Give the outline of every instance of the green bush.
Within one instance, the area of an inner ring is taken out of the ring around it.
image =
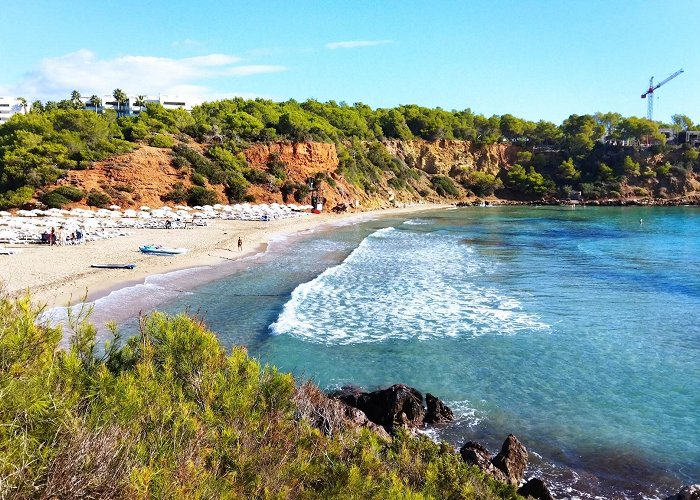
[[[186,167],[189,167],[190,165],[189,161],[185,158],[181,156],[174,156],[171,161],[171,165],[172,164],[174,168],[179,169]]]
[[[501,189],[503,185],[502,181],[494,175],[478,171],[473,171],[463,183],[464,187],[472,191],[476,196],[492,196],[496,190]]]
[[[269,174],[264,171],[254,168],[248,168],[244,173],[246,180],[253,184],[259,184],[263,185],[269,183],[270,179]]]
[[[148,141],[149,145],[154,147],[161,148],[172,148],[176,141],[170,136],[162,134],[155,134],[148,137]]]
[[[454,183],[451,178],[444,176],[440,175],[436,175],[432,177],[431,182],[437,194],[443,197],[456,197],[460,195],[460,193],[458,189]]]
[[[74,202],[81,201],[85,196],[84,192],[78,188],[71,186],[61,186],[56,189],[52,192],[57,193]]]
[[[515,488],[489,479],[473,467],[466,465],[450,446],[400,432],[389,442],[367,429],[358,430],[334,418],[332,430],[322,433],[316,420],[323,415],[325,396],[310,382],[297,387],[294,378],[248,356],[243,346],[226,351],[200,321],[183,315],[171,317],[155,312],[141,319],[138,335],[125,341],[116,331],[104,348],[96,343],[96,329],[79,316],[72,315],[69,347],[58,348],[64,332],[38,319],[43,309],[33,306],[27,297],[13,301],[0,297],[0,452],[0,498],[390,498],[443,498],[516,499]]]
[[[192,172],[191,177],[192,183],[198,186],[205,187],[206,185],[206,178],[202,175],[196,172]]]
[[[89,206],[100,207],[104,207],[108,206],[111,202],[111,198],[107,194],[100,192],[96,190],[91,190],[87,197],[87,203]]]
[[[246,195],[249,184],[247,180],[239,172],[233,172],[228,175],[225,185],[225,193],[229,201],[233,203],[243,201]]]
[[[309,186],[305,184],[297,184],[296,189],[294,193],[294,198],[298,203],[303,203],[309,194],[310,190]]]
[[[62,208],[67,205],[71,203],[71,200],[54,191],[42,195],[41,200],[44,204],[50,208]]]
[[[275,154],[271,154],[268,160],[267,165],[267,169],[268,173],[279,180],[284,181],[287,177],[287,164],[279,158],[279,155]]]
[[[180,204],[188,202],[189,194],[182,183],[176,183],[171,191],[170,191],[161,197],[162,201],[170,201],[174,203]]]
[[[192,186],[188,191],[188,197],[187,201],[190,206],[215,205],[220,201],[216,192],[199,186]]]
[[[34,189],[28,186],[24,186],[14,190],[10,190],[3,194],[0,194],[0,208],[19,208],[31,200],[34,194]]]

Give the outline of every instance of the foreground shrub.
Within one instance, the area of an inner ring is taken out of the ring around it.
[[[334,421],[320,432],[316,416],[327,400],[321,392],[306,384],[297,389],[293,378],[249,357],[241,346],[226,352],[198,320],[181,315],[170,318],[158,312],[141,319],[139,335],[122,342],[117,331],[103,349],[98,349],[95,329],[79,316],[69,323],[72,334],[68,349],[57,349],[63,331],[37,321],[40,313],[26,298],[15,301],[0,298],[0,476],[0,498],[515,498],[515,489],[495,482],[463,463],[451,447],[399,433],[390,443],[370,431],[345,428]]]

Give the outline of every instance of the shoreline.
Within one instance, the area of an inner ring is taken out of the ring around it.
[[[361,220],[365,218],[449,208],[446,204],[424,204],[409,207],[338,214],[320,214],[268,221],[215,220],[211,225],[184,229],[134,229],[128,235],[72,246],[50,246],[36,245],[20,246],[21,252],[3,259],[0,277],[0,285],[8,296],[15,297],[28,293],[33,301],[49,308],[61,307],[82,302],[92,302],[123,288],[144,283],[147,277],[200,267],[213,267],[226,262],[235,262],[265,252],[271,240],[341,221]],[[164,246],[187,247],[188,253],[171,257],[147,255],[139,252],[138,246],[154,242]],[[97,263],[136,263],[136,269],[99,269],[89,267]],[[236,247],[238,236],[244,240],[244,250],[239,252]]]

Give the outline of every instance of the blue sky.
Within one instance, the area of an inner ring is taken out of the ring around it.
[[[4,25],[0,31],[0,95],[23,96],[30,100],[63,99],[75,88],[85,95],[109,93],[118,86],[130,94],[176,94],[203,101],[232,96],[330,100],[365,103],[377,108],[413,103],[447,109],[470,109],[486,115],[510,113],[531,120],[546,119],[559,123],[570,114],[616,111],[626,115],[645,116],[647,103],[640,98],[652,74],[657,82],[682,67],[686,72],[656,92],[655,119],[669,121],[672,114],[683,113],[700,122],[700,0],[423,1],[391,0],[224,2],[219,1],[3,0],[0,6]]]

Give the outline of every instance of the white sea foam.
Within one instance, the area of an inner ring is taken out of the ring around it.
[[[484,335],[513,335],[521,332],[549,328],[537,316],[524,312],[520,301],[489,284],[488,276],[493,273],[493,263],[475,252],[469,245],[460,245],[455,236],[432,233],[420,234],[386,227],[370,235],[339,265],[328,269],[313,280],[298,286],[269,330],[273,335],[288,334],[316,343],[345,344],[415,339],[422,340],[449,337],[474,337]]]
[[[411,219],[403,222],[404,225],[409,225],[407,226],[416,225],[426,225],[430,223],[431,222],[425,219]]]

